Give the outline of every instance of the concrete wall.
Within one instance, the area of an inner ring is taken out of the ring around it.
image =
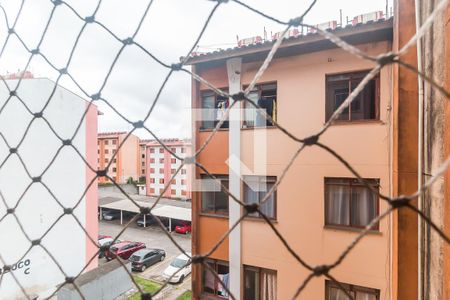
[[[117,196],[117,193],[121,193],[121,191],[115,186],[99,186],[98,190],[99,192],[99,198],[115,195]],[[120,184],[120,187],[128,194],[134,195],[138,194],[138,190],[136,186],[133,184]]]
[[[444,161],[448,157],[447,148],[450,142],[446,136],[450,129],[447,125],[450,115],[446,108],[450,100],[429,84],[425,82],[425,88],[424,102],[425,106],[424,127],[424,180],[427,180]],[[424,238],[423,243],[424,249],[423,266],[423,289],[424,299],[448,299],[450,286],[447,276],[450,272],[448,264],[444,264],[444,260],[449,260],[449,247],[435,231],[425,224],[422,228]],[[450,71],[449,66],[449,34],[450,26],[448,21],[450,16],[450,6],[436,16],[433,27],[423,38],[423,56],[424,71],[429,77],[434,78],[439,85],[443,86],[449,82]],[[444,174],[431,188],[426,194],[423,200],[424,209],[426,213],[439,228],[445,230],[444,224],[450,217],[450,213],[446,207],[450,199],[450,194],[445,191],[446,180]],[[422,2],[422,21],[428,16],[439,1],[426,0]],[[449,230],[447,227],[447,235]]]
[[[41,183],[34,183],[21,198],[31,180],[28,176],[40,176],[51,162],[62,144],[42,119],[34,119],[29,130],[18,151],[31,175],[27,175],[17,156],[12,155],[0,169],[0,191],[5,202],[0,203],[0,215],[5,215],[6,211],[5,203],[9,207],[16,207],[15,214],[21,224],[20,228],[13,216],[6,216],[0,223],[0,235],[4,241],[0,244],[0,252],[5,264],[11,265],[17,263],[18,268],[12,272],[30,296],[35,295],[47,290],[64,281],[64,276],[53,260],[54,258],[69,277],[79,273],[90,259],[95,256],[90,268],[97,266],[96,247],[91,245],[80,225],[84,227],[92,238],[96,239],[98,223],[96,214],[97,200],[97,185],[95,181],[84,197],[80,199],[94,175],[75,151],[70,147],[63,147],[41,179],[52,193],[52,196]],[[62,139],[71,139],[87,107],[87,102],[83,99],[58,85],[43,115]],[[11,147],[16,147],[25,133],[25,129],[31,120],[31,115],[16,98],[12,97],[10,101],[5,107],[0,118],[0,133],[4,136]],[[45,78],[24,79],[17,90],[18,94],[32,112],[39,112],[42,108],[55,87],[55,83]],[[95,166],[96,162],[97,108],[93,104],[72,143],[89,163]],[[0,299],[21,299],[25,298],[10,273],[6,273],[2,279]],[[55,224],[41,242],[52,255],[51,258],[41,247],[34,247],[27,253],[31,243],[24,237],[23,230],[32,241],[39,238]],[[63,210],[54,197],[65,207],[72,207],[80,201],[73,214],[79,221],[79,226],[71,216],[62,216]],[[9,149],[0,138],[0,159],[2,163],[9,153]],[[10,93],[3,84],[0,88],[0,105],[4,104]],[[14,91],[18,80],[6,80],[9,87]]]
[[[110,300],[115,299],[133,288],[133,284],[129,275],[117,261],[113,261],[107,264],[117,264],[113,270],[108,270],[108,268],[100,267],[96,270],[83,274],[76,282],[81,292],[86,300]],[[75,288],[71,285],[66,285],[61,288],[57,295],[57,300],[75,300],[82,299]],[[127,263],[127,268],[131,273],[131,264]]]

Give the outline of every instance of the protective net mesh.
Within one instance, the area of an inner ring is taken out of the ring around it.
[[[1,139],[9,149],[9,153],[0,163],[0,171],[14,156],[18,159],[30,180],[13,206],[0,191],[0,198],[6,208],[5,214],[0,218],[0,223],[13,216],[30,245],[17,262],[5,261],[0,252],[0,259],[4,266],[0,278],[0,288],[4,276],[12,276],[22,291],[24,298],[32,298],[11,270],[16,263],[20,261],[35,247],[41,248],[53,261],[65,278],[49,298],[55,295],[64,285],[73,285],[81,298],[85,298],[76,280],[81,275],[100,252],[108,250],[109,246],[99,247],[95,236],[89,236],[88,232],[74,212],[100,176],[107,178],[141,211],[129,221],[113,239],[117,240],[129,226],[141,216],[151,213],[182,168],[188,165],[194,165],[220,184],[230,198],[243,208],[243,214],[217,242],[210,251],[192,257],[187,264],[197,264],[210,271],[233,299],[240,298],[231,292],[218,275],[205,260],[222,244],[241,221],[249,214],[258,212],[296,261],[310,272],[299,286],[292,298],[297,298],[313,278],[323,276],[337,285],[350,298],[354,297],[331,275],[331,271],[340,265],[363,238],[384,218],[398,208],[406,208],[415,212],[449,245],[450,240],[438,225],[434,224],[427,215],[417,209],[411,202],[429,189],[432,184],[445,173],[450,163],[449,157],[445,161],[419,190],[410,195],[390,197],[381,193],[362,177],[354,167],[335,151],[321,142],[320,138],[370,81],[386,66],[398,64],[416,73],[443,95],[449,99],[450,93],[431,78],[421,73],[414,67],[402,61],[402,56],[416,44],[417,40],[426,34],[437,14],[447,7],[447,1],[441,1],[409,42],[397,52],[390,52],[374,57],[347,43],[331,32],[303,23],[304,17],[314,5],[316,1],[301,15],[286,21],[280,20],[239,1],[234,2],[258,15],[285,26],[283,37],[291,28],[301,26],[312,29],[342,49],[360,58],[372,62],[375,66],[360,82],[319,131],[307,137],[297,137],[276,121],[252,100],[249,95],[269,65],[283,41],[282,37],[274,41],[270,51],[248,87],[239,93],[232,95],[219,89],[200,76],[190,71],[186,64],[220,5],[227,5],[227,1],[217,0],[190,50],[179,62],[168,65],[135,40],[143,22],[152,6],[153,1],[149,1],[132,36],[123,40],[95,18],[103,1],[99,1],[91,16],[85,17],[81,16],[74,7],[62,0],[52,0],[53,7],[38,43],[32,47],[27,45],[15,29],[26,1],[22,0],[20,9],[13,20],[9,19],[5,10],[1,5],[6,26],[3,27],[7,36],[0,52],[0,58],[4,55],[8,44],[12,39],[16,38],[29,54],[26,66],[22,70],[27,70],[34,57],[41,57],[52,68],[59,73],[53,88],[42,109],[34,111],[29,107],[18,90],[23,81],[20,77],[13,89],[1,78],[10,95],[1,101],[0,118],[7,113],[6,108],[10,102],[19,101],[30,115],[30,120],[22,137],[17,144],[11,145],[4,134],[0,132]],[[366,226],[336,259],[333,263],[318,265],[310,264],[290,246],[289,240],[284,237],[260,208],[271,196],[275,192],[293,163],[306,147],[318,147],[328,152],[347,168],[358,180],[380,198],[388,203],[388,209],[382,212]],[[253,107],[262,115],[287,136],[298,144],[298,148],[271,189],[266,194],[259,204],[250,205],[232,194],[220,181],[195,159],[209,144],[228,117],[231,109],[238,103],[244,102]],[[109,106],[117,115],[134,127],[118,146],[119,150],[132,133],[139,129],[143,129],[153,136],[172,156],[182,162],[173,174],[154,204],[150,207],[143,207],[125,192],[110,175],[109,169],[118,152],[113,155],[105,169],[97,170],[97,165],[91,165],[74,143],[91,106],[94,102],[102,102]],[[190,157],[181,157],[175,153],[145,125],[151,116],[169,79],[174,72],[185,72],[220,95],[234,100],[227,109],[222,119],[216,125],[203,145]],[[167,68],[168,72],[144,118],[137,121],[131,120],[124,115],[102,96],[102,92],[125,47],[135,46],[143,52],[148,58]],[[112,37],[120,46],[97,93],[90,95],[70,72],[72,58],[87,26],[96,26]],[[42,239],[47,236],[64,216],[71,216],[83,231],[90,242],[99,249],[77,275],[69,277],[49,248],[42,244]],[[43,180],[44,174],[49,171],[61,152],[66,147],[73,149],[95,176],[89,183],[75,205],[66,208],[61,200]],[[78,125],[70,138],[66,139],[62,137],[46,116],[46,110],[52,100],[57,88],[58,83],[63,76],[69,77],[90,101],[80,119]],[[16,211],[27,193],[35,185],[41,185],[61,208],[62,212],[39,238],[33,239],[28,236]],[[64,67],[57,68],[40,49],[45,36],[51,26],[58,26],[51,21],[58,9],[67,9],[83,23]],[[60,146],[42,173],[33,177],[19,151],[27,136],[32,134],[31,127],[39,119],[44,121],[50,130],[60,142]],[[150,299],[158,294],[167,284],[168,280],[153,294],[146,293],[136,281],[123,262],[117,258],[132,280],[142,299]],[[159,226],[180,252],[188,255],[172,236],[158,217],[154,216]]]

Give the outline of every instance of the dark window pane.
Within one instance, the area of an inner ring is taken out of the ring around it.
[[[202,211],[205,212],[214,212],[215,208],[214,197],[214,192],[202,192]]]
[[[214,95],[206,96],[202,97],[202,128],[206,129],[208,128],[212,128],[214,127],[215,97]]]
[[[375,81],[371,80],[352,102],[352,106],[351,119],[354,120],[362,120],[375,119],[376,115],[375,110],[376,112],[375,102],[376,98],[375,91]],[[352,91],[356,88],[360,81],[352,81]]]
[[[259,277],[257,271],[250,268],[245,268],[244,273],[244,300],[259,300],[259,294],[258,296],[259,288]]]

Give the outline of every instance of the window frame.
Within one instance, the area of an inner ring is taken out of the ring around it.
[[[262,281],[263,280],[262,276],[261,276],[263,272],[275,274],[276,278],[278,279],[278,274],[277,270],[269,269],[261,267],[254,266],[248,265],[243,264],[243,276],[242,280],[243,284],[243,294],[245,291],[245,287],[246,283],[245,278],[246,278],[245,273],[246,270],[249,270],[257,272],[258,276],[259,282],[258,299],[261,299],[261,295]],[[277,291],[278,289],[278,281],[277,282]]]
[[[273,203],[274,209],[274,215],[273,217],[267,216],[269,220],[274,221],[278,220],[277,219],[277,189],[276,189],[273,194],[273,198],[274,204]],[[277,176],[254,175],[253,175],[244,175],[244,179],[246,177],[266,177],[266,180],[270,180],[271,183],[276,184],[277,180]],[[245,219],[264,220],[262,216],[259,215],[259,212],[258,215],[259,216],[247,215]],[[243,202],[246,203],[245,188],[245,183],[246,182],[242,181],[242,192]],[[258,204],[260,203],[261,199],[258,199]],[[264,195],[268,194],[266,192]]]
[[[217,217],[224,217],[228,218],[229,216],[229,202],[228,205],[228,209],[226,213],[218,213],[216,207],[215,203],[216,201],[215,194],[214,197],[214,211],[204,211],[203,208],[203,192],[200,192],[200,207],[199,214],[202,215]],[[221,180],[221,184],[222,183],[222,179],[226,179],[229,184],[229,175],[227,174],[213,174],[216,178]],[[211,177],[210,177],[206,174],[200,174],[201,178],[212,179]],[[216,192],[210,192],[213,193],[218,193]]]
[[[328,97],[330,90],[328,82],[328,78],[335,76],[342,75],[340,76],[348,75],[351,77],[348,81],[349,85],[349,95],[352,91],[351,87],[352,83],[352,79],[362,79],[372,70],[369,69],[348,71],[326,74],[325,77],[325,122],[329,122],[328,121],[334,112],[333,108],[328,116]],[[335,123],[348,123],[371,122],[375,122],[380,121],[380,100],[381,102],[380,91],[381,86],[380,83],[380,74],[378,74],[373,78],[375,85],[375,118],[371,119],[359,119],[353,120],[351,116],[351,112],[352,104],[349,105],[348,110],[349,119],[345,120],[339,119],[332,122]],[[343,81],[335,81],[338,82],[344,82],[348,80],[341,80]],[[361,74],[364,76],[357,76]]]
[[[274,85],[276,86],[275,93],[275,97],[277,116],[278,114],[279,105],[278,100],[278,82],[276,81],[267,81],[269,82],[264,82],[258,83],[254,86],[254,90],[249,93],[251,93],[256,89],[260,92],[261,87],[265,85]],[[244,112],[244,116],[242,118],[242,126],[241,124],[242,129],[246,129],[265,128],[277,128],[274,124],[270,125],[262,126],[249,126],[246,121],[245,114]],[[251,108],[255,108],[250,104],[246,101],[244,101],[244,109],[246,109],[248,104]],[[243,86],[244,90],[245,89],[249,86],[248,84]],[[278,122],[277,119],[278,119],[276,116],[275,121]],[[272,117],[273,119],[273,114]]]
[[[349,177],[324,177],[324,228],[334,228],[352,230],[361,230],[365,228],[365,226],[355,225],[351,225],[352,217],[352,186],[366,187],[361,183],[359,182],[357,178]],[[327,185],[338,186],[344,186],[350,188],[349,196],[350,194],[349,205],[349,219],[350,223],[349,225],[341,224],[328,224],[327,220],[328,218],[328,214],[326,202],[327,202]],[[367,181],[372,180],[376,182],[376,186],[374,186],[379,192],[380,186],[380,179],[376,178],[362,178]],[[348,186],[343,183],[327,183],[327,180],[331,179],[345,180],[349,182]],[[376,213],[375,217],[378,217],[380,213],[380,197],[378,196],[375,201],[376,203]],[[380,232],[380,222],[377,222],[370,230]]]
[[[211,272],[210,270],[202,265],[201,272],[201,294],[209,298],[222,299],[229,299],[229,296],[224,296],[216,294],[216,290],[214,286],[214,294],[209,292],[205,291],[205,276],[204,278],[205,271]],[[205,260],[205,263],[212,264],[214,264],[212,268],[217,275],[218,273],[218,267],[217,267],[220,263],[220,265],[228,267],[229,275],[230,273],[230,269],[229,262],[227,261],[210,258],[209,258]],[[217,280],[214,276],[214,282]]]
[[[376,300],[380,300],[380,290],[378,289],[365,287],[363,286],[356,285],[345,283],[340,282],[340,284],[346,291],[351,292],[349,293],[360,291],[358,292],[363,292],[365,293],[374,295],[376,298]],[[329,298],[329,292],[330,294],[329,288],[333,288],[340,289],[338,285],[329,280],[325,280],[325,299],[328,300]]]
[[[200,90],[199,92],[198,107],[203,110],[203,101],[204,95],[209,93],[213,95],[214,95],[214,109],[216,109],[218,97],[222,97],[213,90],[209,89],[204,89],[206,90]],[[216,120],[212,121],[214,122],[214,126],[212,127],[204,127],[203,125],[204,120],[200,120],[199,122],[199,126],[198,127],[199,131],[212,131],[215,127],[217,125]],[[225,88],[217,88],[220,90],[224,92],[228,93],[229,89],[228,87],[223,87]],[[228,130],[229,126],[225,127],[220,127],[219,130]],[[181,153],[185,153],[185,150],[183,150],[183,146],[181,152]],[[224,126],[225,122],[221,125]]]

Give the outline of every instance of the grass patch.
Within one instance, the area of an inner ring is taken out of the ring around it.
[[[144,292],[148,293],[152,293],[158,290],[158,289],[162,286],[150,280],[145,279],[141,277],[135,276],[134,277],[134,278],[137,284],[142,288]],[[140,300],[141,298],[141,296],[139,292],[136,292],[136,293],[129,297],[128,300]]]
[[[178,297],[177,296],[176,300],[191,300],[192,298],[192,291],[188,291],[190,290],[186,291]]]

